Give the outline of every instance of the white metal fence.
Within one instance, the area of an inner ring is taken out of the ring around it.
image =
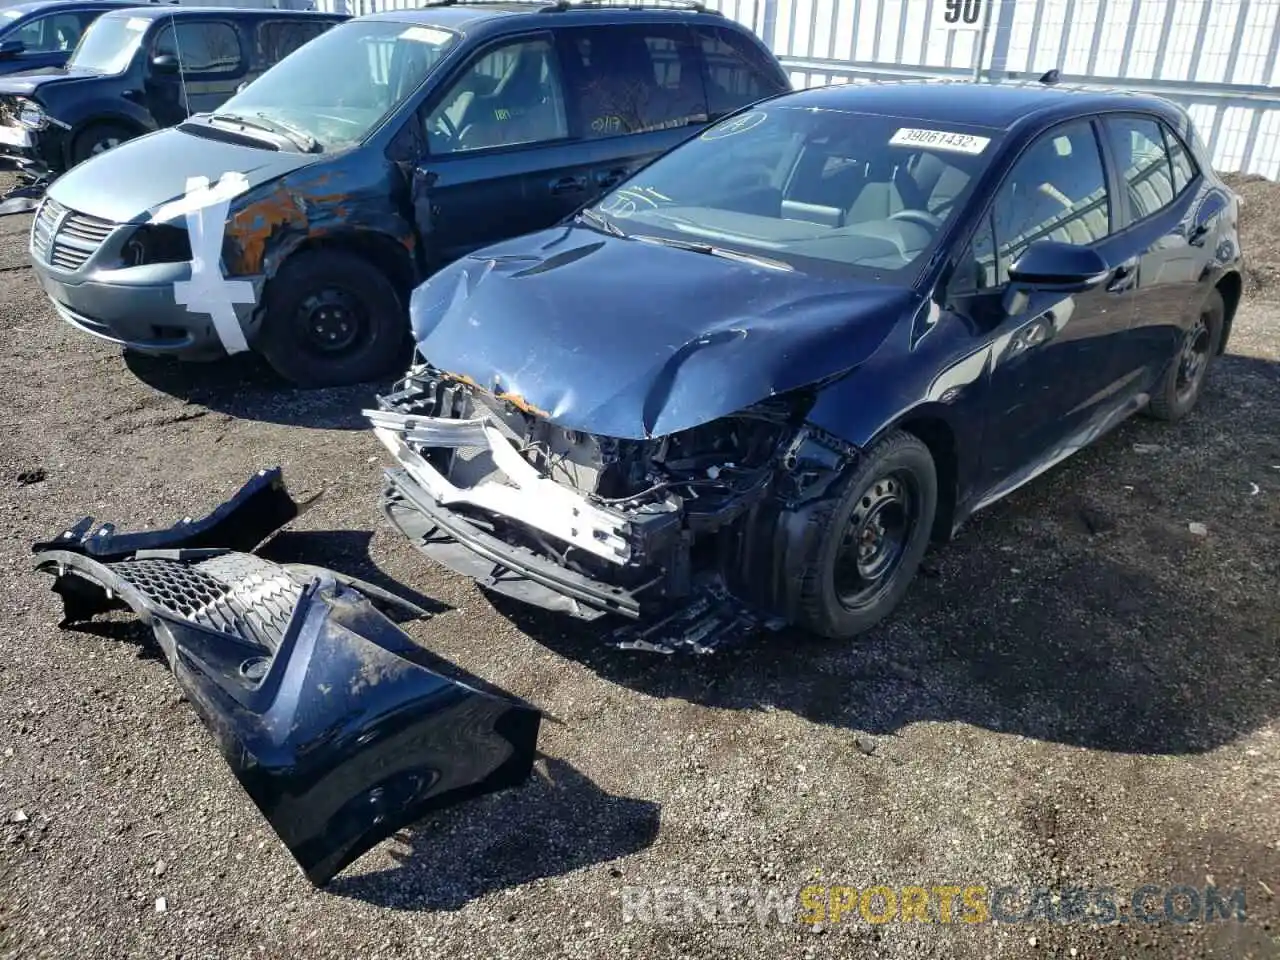
[[[1280,49],[1280,0],[705,0],[709,5],[752,28],[780,57],[797,87],[907,77],[940,78],[1034,78],[1058,68],[1063,80],[1151,91],[1186,105],[1211,150],[1218,170],[1253,172],[1280,179],[1280,77],[1277,72]],[[318,0],[323,9],[344,9],[355,14],[420,5],[416,0]]]

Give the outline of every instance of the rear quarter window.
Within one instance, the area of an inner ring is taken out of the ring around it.
[[[696,30],[706,68],[706,89],[710,118],[714,121],[748,104],[787,91],[787,85],[776,64],[756,45],[747,38],[729,28],[700,26]]]
[[[255,49],[259,62],[265,65],[275,64],[306,43],[323,33],[332,24],[310,21],[277,20],[259,23],[255,30]]]

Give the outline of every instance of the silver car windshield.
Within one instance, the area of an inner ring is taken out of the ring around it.
[[[218,117],[241,117],[251,123],[269,122],[306,135],[327,152],[359,144],[390,113],[415,92],[459,37],[455,32],[433,26],[390,21],[357,19],[334,27],[302,46],[263,74],[217,110]]]
[[[129,67],[146,32],[152,21],[147,18],[130,17],[124,13],[108,13],[97,18],[86,29],[68,62],[67,67],[70,71],[113,75],[121,73]]]

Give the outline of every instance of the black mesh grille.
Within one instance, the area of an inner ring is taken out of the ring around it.
[[[229,592],[227,586],[195,568],[179,562],[164,560],[133,560],[113,564],[111,569],[169,612],[188,618]]]
[[[180,561],[157,559],[122,561],[111,565],[112,571],[136,588],[163,610],[221,632],[275,650],[287,628],[302,592],[302,585],[278,565],[248,554],[226,554],[192,565]]]

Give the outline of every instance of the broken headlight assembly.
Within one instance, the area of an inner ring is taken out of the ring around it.
[[[31,130],[40,130],[49,125],[51,119],[40,104],[34,101],[26,99],[18,99],[16,106],[16,118],[19,125]]]
[[[498,395],[424,365],[416,368],[366,415],[399,466],[388,471],[382,506],[389,520],[428,556],[500,593],[589,620],[611,612],[639,624],[658,617],[664,630],[671,626],[668,610],[699,625],[680,629],[680,645],[704,651],[714,645],[712,635],[739,635],[749,618],[733,595],[763,600],[780,594],[773,560],[791,535],[783,518],[821,497],[855,451],[805,422],[814,394],[806,389],[772,397],[736,412],[669,435],[642,439],[613,438],[562,428],[520,399]],[[623,644],[639,642],[629,633]]]
[[[170,224],[145,224],[138,227],[124,244],[121,255],[125,266],[133,267],[151,264],[187,262],[192,257],[188,232],[185,228]]]

